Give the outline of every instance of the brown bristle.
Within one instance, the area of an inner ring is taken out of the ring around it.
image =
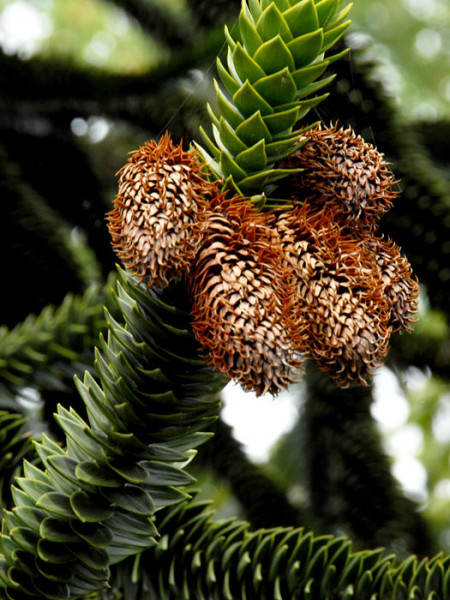
[[[378,266],[383,287],[384,295],[391,310],[390,323],[395,333],[404,330],[408,331],[412,329],[412,324],[417,320],[415,316],[418,308],[419,292],[419,284],[406,257],[401,254],[400,249],[392,240],[375,237],[369,237],[366,242],[367,247],[373,252]]]
[[[154,285],[161,287],[178,278],[191,266],[201,242],[202,229],[199,214],[203,208],[206,199],[215,195],[217,191],[217,184],[210,183],[202,175],[202,166],[195,152],[183,150],[181,144],[175,147],[169,135],[165,134],[158,143],[154,141],[146,144],[135,152],[120,172],[119,191],[114,203],[114,208],[108,215],[108,225],[112,238],[112,245],[125,267],[150,287]]]
[[[307,323],[308,340],[307,347],[310,356],[316,360],[319,367],[337,381],[344,388],[352,383],[367,383],[367,379],[387,353],[388,343],[392,328],[389,323],[390,312],[384,293],[384,288],[374,256],[364,246],[362,240],[343,233],[339,225],[322,211],[316,212],[308,204],[292,211],[279,214],[276,223],[276,233],[284,247],[286,259],[293,269],[297,282],[297,322]]]
[[[236,380],[246,389],[261,394],[269,392],[275,395],[293,381],[301,365],[302,359],[298,353],[302,333],[299,328],[293,329],[291,321],[295,291],[291,283],[292,279],[283,264],[283,256],[280,246],[272,243],[266,216],[257,212],[239,198],[228,200],[222,198],[212,204],[206,214],[207,228],[205,243],[200,252],[188,280],[192,299],[193,330],[209,361],[217,368]]]
[[[328,207],[342,222],[356,223],[370,229],[378,223],[380,216],[391,208],[392,202],[398,195],[394,188],[396,181],[383,156],[374,146],[355,134],[352,129],[339,129],[335,126],[324,128],[321,125],[305,133],[306,144],[284,161],[281,166],[285,168],[304,168],[303,172],[294,174],[287,179],[284,185],[283,193],[295,200],[303,201],[306,197],[309,203]]]

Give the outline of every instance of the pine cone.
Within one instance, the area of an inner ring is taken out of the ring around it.
[[[339,129],[335,126],[324,129],[321,125],[305,133],[304,137],[308,139],[307,143],[279,166],[286,168],[304,168],[303,172],[289,176],[283,187],[283,193],[296,200],[306,199],[311,204],[325,207],[343,224],[356,224],[371,230],[376,226],[381,215],[392,207],[392,201],[399,195],[393,188],[396,182],[383,156],[376,148],[349,129]]]
[[[200,246],[202,233],[200,214],[207,198],[216,196],[217,184],[210,183],[202,175],[202,166],[195,151],[183,151],[182,146],[175,146],[167,132],[158,143],[154,141],[146,144],[135,152],[120,172],[119,191],[114,203],[114,208],[108,215],[108,225],[112,238],[112,245],[127,268],[141,281],[145,280],[148,288],[154,285],[160,287],[166,286],[170,280],[177,279],[189,269]]]
[[[266,215],[257,212],[246,202],[239,198],[228,200],[221,198],[212,204],[206,215],[207,227],[206,241],[200,252],[188,281],[192,300],[193,330],[209,361],[217,368],[239,382],[245,389],[255,391],[258,395],[269,392],[275,395],[293,381],[303,359],[296,351],[300,346],[301,330],[292,328],[291,317],[293,313],[294,288],[291,277],[283,265],[283,255],[280,247],[272,243]]]
[[[319,368],[335,379],[340,386],[345,387],[356,382],[367,384],[367,379],[387,353],[388,343],[392,328],[389,324],[390,312],[385,295],[385,290],[374,254],[365,248],[362,241],[342,232],[341,227],[322,211],[316,213],[312,207],[305,205],[292,211],[279,214],[276,221],[276,234],[283,245],[287,262],[290,264],[297,282],[297,300],[294,321],[307,324],[308,339],[306,344],[308,353],[317,361]]]
[[[411,266],[406,257],[401,254],[400,249],[392,240],[375,237],[368,237],[365,243],[374,254],[383,284],[384,295],[391,310],[390,321],[394,333],[412,330],[412,325],[416,320],[415,315],[418,309],[419,289],[417,278],[413,275]]]

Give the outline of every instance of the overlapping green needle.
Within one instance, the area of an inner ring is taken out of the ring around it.
[[[222,87],[216,81],[217,111],[208,106],[212,124],[212,139],[202,128],[202,134],[206,148],[197,146],[216,177],[225,181],[225,185],[246,196],[261,194],[266,186],[286,175],[290,170],[274,168],[277,163],[301,146],[303,129],[293,129],[302,117],[329,94],[313,95],[332,81],[334,76],[318,79],[325,71],[330,63],[344,55],[346,51],[326,57],[325,53],[342,35],[350,23],[346,18],[352,5],[339,10],[342,0],[244,0],[237,25],[231,32],[225,27],[228,49],[226,65],[218,58],[217,65]]]

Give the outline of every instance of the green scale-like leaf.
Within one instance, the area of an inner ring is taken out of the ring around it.
[[[88,596],[105,588],[109,574],[108,566],[156,545],[158,533],[153,521],[156,511],[188,499],[189,495],[184,489],[195,481],[184,469],[195,454],[193,449],[211,436],[204,430],[215,420],[220,405],[217,394],[227,380],[198,358],[197,345],[189,327],[186,299],[182,289],[165,291],[163,296],[141,289],[129,276],[122,274],[117,296],[125,323],[108,317],[109,338],[101,342],[96,361],[98,381],[89,373],[77,387],[86,405],[88,417],[85,422],[75,411],[59,407],[56,418],[66,436],[66,445],[61,447],[45,436],[36,446],[42,467],[25,461],[23,477],[18,477],[11,493],[16,506],[5,514],[1,536],[0,591],[7,590],[7,598],[47,598]],[[12,432],[21,423],[11,423]]]
[[[195,598],[217,598],[231,600],[238,598],[266,598],[284,600],[295,598],[312,598],[323,599],[340,598],[364,600],[439,599],[448,599],[450,578],[449,573],[450,557],[439,555],[419,561],[415,556],[399,563],[394,555],[386,555],[382,549],[354,552],[348,539],[329,536],[318,536],[300,529],[277,528],[270,530],[249,531],[247,524],[234,520],[216,521],[210,511],[205,510],[205,504],[190,501],[164,512],[158,522],[162,543],[145,553],[140,562],[148,577],[159,589],[161,597],[190,600],[193,596],[191,591],[196,590]]]
[[[331,82],[333,77],[318,80],[331,62],[343,54],[324,58],[324,52],[340,38],[350,22],[345,20],[351,5],[339,11],[340,0],[299,0],[251,0],[243,3],[238,22],[238,32],[224,31],[228,45],[227,68],[218,60],[218,71],[224,90],[216,84],[218,115],[209,110],[213,127],[213,140],[202,130],[205,148],[198,146],[213,175],[242,194],[258,196],[266,192],[265,186],[290,173],[275,168],[275,164],[296,150],[301,142],[300,130],[292,143],[272,145],[276,142],[288,139],[300,119],[327,96],[310,97]]]

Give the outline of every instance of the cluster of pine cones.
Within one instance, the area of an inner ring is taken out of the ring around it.
[[[192,327],[206,360],[248,390],[275,394],[299,378],[304,360],[312,357],[321,369],[343,387],[356,383],[366,384],[371,374],[387,354],[390,334],[411,328],[417,306],[419,289],[408,262],[393,242],[376,234],[380,216],[391,207],[396,183],[383,157],[376,149],[350,130],[319,126],[306,133],[307,142],[280,166],[297,170],[285,179],[277,192],[290,199],[291,209],[258,211],[249,199],[218,192],[220,183],[209,181],[204,165],[195,151],[186,151],[173,144],[169,134],[140,148],[120,171],[119,192],[108,218],[113,246],[126,267],[150,288],[167,286],[173,280],[186,279],[192,305]]]

